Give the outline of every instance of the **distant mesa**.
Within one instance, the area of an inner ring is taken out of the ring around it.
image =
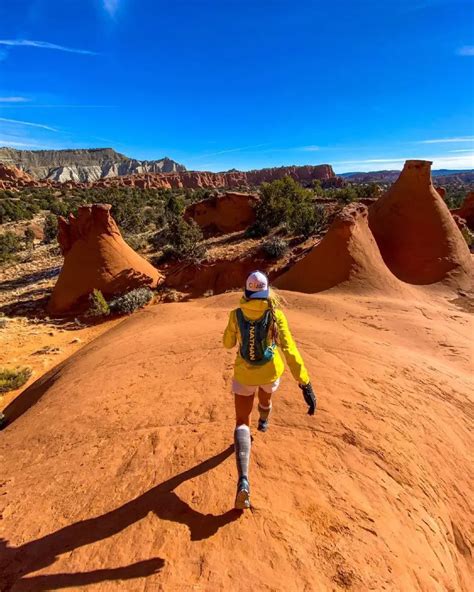
[[[368,225],[368,210],[364,204],[349,204],[338,214],[320,243],[288,270],[276,279],[274,283],[277,288],[307,293],[315,293],[335,287],[346,288],[353,292],[373,292],[400,293],[406,288],[386,267]]]
[[[431,180],[431,162],[419,160],[407,160],[398,179],[386,193],[369,208],[369,224],[386,265],[401,280],[410,284],[425,285],[443,281],[460,287],[470,285],[472,276],[472,265],[469,250],[463,237],[445,203],[434,187]]]
[[[187,170],[184,166],[166,157],[158,160],[144,161],[132,159],[109,148],[66,150],[18,150],[11,148],[0,148],[0,162],[15,166],[27,172],[35,179],[62,182],[78,182],[89,183],[103,178],[146,173],[160,173],[181,172]]]
[[[323,164],[324,165],[293,166],[261,169],[246,172],[240,171],[230,171],[217,173],[202,171],[189,171],[177,173],[161,174],[148,174],[102,179],[94,184],[95,187],[102,187],[129,186],[143,189],[152,188],[177,189],[199,189],[203,188],[216,189],[250,188],[288,176],[303,184],[308,184],[315,180],[328,180],[337,179],[331,165]]]
[[[245,229],[255,222],[255,206],[259,200],[258,195],[238,192],[226,192],[222,195],[214,196],[192,204],[186,208],[184,216],[186,220],[193,220],[199,225],[206,236],[212,236],[245,230]]]
[[[112,296],[143,286],[156,287],[163,279],[159,271],[130,247],[123,239],[117,225],[110,214],[111,205],[106,204],[96,204],[79,207],[77,217],[70,215],[68,220],[59,217],[58,239],[64,258],[64,264],[52,294],[48,307],[49,312],[53,314],[63,314],[80,309],[89,294],[95,289],[101,290],[105,296]]]

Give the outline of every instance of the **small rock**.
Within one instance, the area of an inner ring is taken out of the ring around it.
[[[82,340],[79,338],[77,337],[75,338],[69,343],[73,344],[78,343],[82,343]]]

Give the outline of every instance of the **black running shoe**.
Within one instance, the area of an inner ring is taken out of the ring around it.
[[[268,419],[264,420],[265,419],[259,419],[258,424],[258,430],[262,432],[266,432],[269,426],[269,422]]]
[[[235,509],[242,510],[250,508],[250,489],[248,479],[245,477],[240,477],[238,482],[236,499],[235,500]]]

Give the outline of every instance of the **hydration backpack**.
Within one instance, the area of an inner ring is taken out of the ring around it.
[[[241,337],[240,354],[245,361],[253,365],[262,365],[272,360],[276,347],[276,343],[267,344],[271,326],[273,321],[271,311],[267,310],[260,318],[253,321],[247,319],[240,308],[236,310],[236,315],[239,327]]]

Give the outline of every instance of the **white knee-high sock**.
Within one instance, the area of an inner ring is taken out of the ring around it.
[[[248,473],[250,457],[251,443],[250,428],[244,424],[238,426],[235,430],[234,437],[236,461],[239,477],[244,477],[248,478]]]

